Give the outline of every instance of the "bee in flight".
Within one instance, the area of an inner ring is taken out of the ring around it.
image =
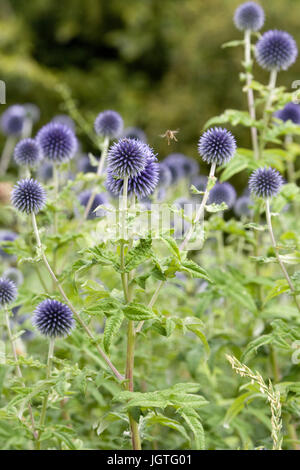
[[[179,130],[180,129],[175,130],[168,130],[163,134],[159,136],[167,139],[168,145],[170,145],[170,143],[173,139],[175,142],[179,142],[178,141],[176,137],[176,134],[178,134]]]

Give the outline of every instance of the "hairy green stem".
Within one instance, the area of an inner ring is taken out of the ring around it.
[[[295,302],[296,305],[300,313],[300,304],[297,298],[296,292],[286,268],[282,260],[281,260],[279,252],[275,238],[272,226],[271,218],[270,205],[269,199],[267,199],[266,202],[266,218],[269,232],[273,248],[274,248],[275,255],[285,278],[293,295]]]
[[[245,47],[244,51],[245,55],[246,80],[247,91],[248,107],[250,117],[254,122],[256,119],[256,114],[254,97],[254,93],[251,87],[252,79],[252,75],[251,70],[252,70],[251,47],[251,30],[246,30],[245,32],[244,39]],[[259,156],[259,151],[257,127],[251,127],[251,137],[255,160],[258,160]]]
[[[104,140],[102,153],[99,162],[97,170],[97,177],[100,178],[103,172],[105,163],[107,156],[109,145],[109,137],[105,137],[105,140]],[[88,216],[91,209],[97,193],[97,187],[94,187],[94,188],[91,194],[84,212],[84,221]]]
[[[35,235],[37,242],[37,247],[40,253],[45,266],[62,297],[69,307],[73,313],[75,318],[87,334],[92,341],[93,341],[98,352],[112,371],[115,376],[121,383],[124,379],[123,375],[119,373],[119,372],[102,349],[96,342],[95,338],[89,328],[81,318],[79,314],[75,309],[71,302],[68,298],[65,292],[52,269],[48,261],[43,248],[40,237],[37,225],[35,213],[32,213],[32,222]]]
[[[263,152],[264,149],[266,144],[265,140],[265,136],[267,128],[269,123],[270,117],[270,109],[272,105],[274,92],[276,86],[277,74],[278,73],[276,69],[273,69],[270,74],[270,78],[268,88],[269,91],[267,97],[264,110],[263,117],[263,126],[260,137],[259,152],[260,158],[262,158]]]

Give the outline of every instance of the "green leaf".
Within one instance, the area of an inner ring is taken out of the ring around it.
[[[106,352],[109,352],[110,347],[114,338],[117,334],[123,322],[124,318],[123,314],[121,311],[119,314],[113,315],[107,318],[104,331],[103,345]]]
[[[133,321],[142,321],[151,319],[156,317],[152,310],[148,308],[142,304],[136,302],[132,302],[127,305],[123,308],[123,312],[126,318]]]
[[[230,423],[244,408],[247,401],[251,398],[256,398],[257,394],[252,392],[252,390],[241,395],[235,399],[227,411],[224,420],[224,427],[228,427]]]
[[[195,335],[196,334],[203,344],[205,352],[207,357],[210,355],[210,348],[205,335],[202,330],[201,327],[203,328],[203,325],[199,323],[192,323],[190,324],[185,324],[188,330],[192,331]]]
[[[159,237],[169,248],[173,255],[174,254],[180,261],[180,251],[178,246],[174,238],[165,235],[160,237]]]
[[[259,348],[268,344],[272,342],[274,338],[273,339],[273,335],[262,335],[249,343],[241,358],[241,362],[246,362],[256,353]]]
[[[125,257],[125,272],[129,272],[137,267],[142,263],[148,260],[151,255],[152,251],[152,241],[151,237],[146,239],[141,239],[136,247],[135,247],[128,252]]]
[[[184,260],[186,261],[182,261],[180,267],[181,267],[181,271],[189,273],[193,278],[199,278],[207,280],[208,282],[212,282],[206,270],[191,260]]]
[[[199,417],[197,413],[194,409],[190,408],[183,408],[180,412],[181,415],[193,433],[195,438],[196,450],[204,450],[205,448],[205,435],[203,427]]]
[[[150,426],[153,425],[158,424],[172,429],[178,432],[188,441],[190,440],[188,435],[184,427],[179,422],[175,420],[158,413],[156,414],[155,415],[153,412],[149,413],[145,419],[145,424]]]

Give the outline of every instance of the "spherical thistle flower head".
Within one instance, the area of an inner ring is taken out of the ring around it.
[[[221,165],[229,161],[234,155],[236,151],[236,142],[234,137],[231,132],[226,129],[218,127],[213,128],[209,129],[200,137],[198,145],[198,150],[201,157],[204,162],[211,164]]]
[[[291,102],[287,104],[284,108],[276,112],[274,115],[276,118],[280,119],[285,122],[290,120],[291,121],[296,124],[300,124],[300,106],[297,104]]]
[[[1,119],[1,126],[2,130],[5,135],[19,136],[22,132],[26,116],[26,113],[24,107],[20,105],[13,105],[6,109],[6,111],[2,114]]]
[[[16,268],[10,267],[3,273],[3,277],[9,279],[14,282],[15,285],[18,286],[22,285],[24,281],[24,278],[22,272]]]
[[[146,163],[148,157],[154,156],[152,149],[146,144],[138,140],[125,138],[120,140],[111,146],[108,153],[107,166],[109,171],[115,176],[121,178],[136,176],[144,170]]]
[[[270,71],[275,70],[286,70],[295,62],[298,52],[297,44],[291,35],[287,32],[275,30],[270,30],[263,34],[263,35],[256,45],[255,51],[256,59],[260,66],[265,69]]]
[[[265,168],[259,168],[252,173],[249,179],[249,187],[252,193],[258,197],[265,198],[270,198],[276,195],[279,191],[283,183],[283,179],[278,171],[270,167],[269,168],[263,167]]]
[[[174,184],[180,179],[185,177],[184,166],[183,168],[183,163],[185,159],[186,158],[184,154],[178,153],[171,153],[163,160],[163,164],[167,165],[171,173],[172,177],[172,184]]]
[[[237,217],[247,217],[251,215],[252,213],[251,206],[253,203],[250,197],[248,196],[242,196],[237,199],[235,204],[234,207],[234,212]]]
[[[123,120],[119,113],[111,110],[107,110],[100,113],[97,117],[94,124],[95,133],[103,137],[116,138],[120,137],[122,133],[123,129]]]
[[[14,282],[7,278],[3,277],[1,278],[0,279],[0,307],[2,307],[10,303],[11,303],[16,299],[17,295],[17,288]]]
[[[265,16],[263,8],[255,2],[251,1],[241,4],[236,10],[234,16],[234,22],[237,28],[242,31],[248,30],[255,31],[259,31],[262,27],[265,20]]]
[[[14,152],[14,158],[17,164],[21,166],[26,166],[33,167],[37,165],[42,159],[42,152],[40,147],[36,140],[29,138],[20,141],[16,146]]]
[[[145,132],[141,129],[137,127],[129,127],[123,130],[122,137],[125,138],[130,138],[139,140],[145,143],[147,143],[147,138]]]
[[[8,259],[13,257],[14,256],[10,254],[5,252],[3,248],[7,248],[7,244],[1,242],[12,242],[16,240],[18,236],[16,233],[10,231],[2,230],[0,232],[0,256]]]
[[[226,183],[216,183],[214,187],[211,190],[209,194],[209,204],[222,204],[223,202],[227,205],[229,209],[232,208],[236,200],[236,192],[233,186],[229,183],[225,182]]]
[[[182,164],[183,170],[185,177],[190,177],[198,173],[199,171],[199,164],[192,158],[184,155],[184,157],[182,160]]]
[[[128,195],[133,193],[140,199],[146,198],[153,193],[158,183],[159,179],[159,165],[154,158],[148,158],[146,165],[143,171],[136,176],[129,178],[128,183]],[[107,180],[106,184],[109,191],[115,195],[120,195],[123,191],[123,179],[119,179],[114,176],[109,170],[107,176]]]
[[[54,338],[59,337],[64,337],[69,335],[75,324],[72,312],[68,306],[56,300],[46,299],[38,305],[34,312],[33,320],[33,324],[38,330],[42,335]]]
[[[68,127],[75,133],[76,127],[75,123],[72,118],[65,114],[59,114],[61,115],[56,115],[52,120],[53,123],[58,123],[64,125]]]
[[[37,214],[45,205],[46,201],[46,193],[44,189],[41,184],[37,181],[33,179],[23,179],[16,183],[12,192],[11,200],[14,207],[20,211],[28,214],[33,213]]]
[[[78,147],[78,143],[75,135],[71,128],[63,124],[51,122],[41,129],[37,135],[37,140],[42,150],[43,155],[45,158],[53,163],[61,163],[69,160],[74,157]]]
[[[172,181],[172,174],[168,166],[164,163],[160,163],[159,166],[159,180],[158,185],[161,187],[169,187]]]
[[[103,209],[99,209],[95,212],[94,212],[97,207],[104,205],[108,203],[108,199],[106,194],[104,193],[99,193],[97,194],[96,194],[92,205],[88,215],[88,219],[92,219],[98,217],[103,217],[106,213]],[[78,197],[79,201],[82,206],[86,207],[89,201],[92,192],[88,190],[86,190],[79,194]]]

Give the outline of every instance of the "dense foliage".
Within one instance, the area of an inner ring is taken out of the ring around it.
[[[6,139],[0,165],[1,230],[0,304],[1,308],[0,369],[0,448],[5,449],[225,449],[298,449],[300,403],[299,376],[300,305],[299,301],[300,283],[299,193],[297,164],[300,129],[297,114],[274,114],[297,98],[275,81],[286,73],[272,67],[267,85],[253,77],[254,47],[261,34],[248,30],[237,33],[240,39],[224,44],[225,58],[233,51],[246,54],[241,66],[241,89],[248,98],[249,110],[229,109],[208,121],[198,143],[194,139],[192,153],[207,171],[199,175],[197,162],[177,152],[176,135],[168,135],[173,153],[161,163],[157,163],[156,152],[145,141],[122,137],[122,121],[119,115],[109,113],[109,122],[99,126],[99,114],[94,128],[85,112],[78,108],[65,87],[58,88],[72,120],[62,117],[38,130],[35,151],[36,164],[32,166],[32,154],[18,146],[16,162],[11,157],[17,142],[30,137],[35,116],[28,108],[8,110],[2,127]],[[84,156],[74,132],[82,136],[90,154]],[[241,147],[239,135],[251,135],[251,147]],[[108,109],[114,91],[107,82],[105,99]],[[140,122],[126,122],[131,110],[123,102],[125,126]],[[154,3],[161,18],[164,2]],[[231,183],[233,178],[239,181],[239,196]],[[179,109],[186,94],[177,93]],[[22,116],[21,130],[13,124]],[[130,45],[140,47],[134,36]],[[27,7],[34,20],[34,8]],[[251,193],[244,182],[250,180]],[[123,53],[135,54],[130,47]],[[276,54],[276,43],[269,54]],[[162,216],[157,216],[158,203]]]

